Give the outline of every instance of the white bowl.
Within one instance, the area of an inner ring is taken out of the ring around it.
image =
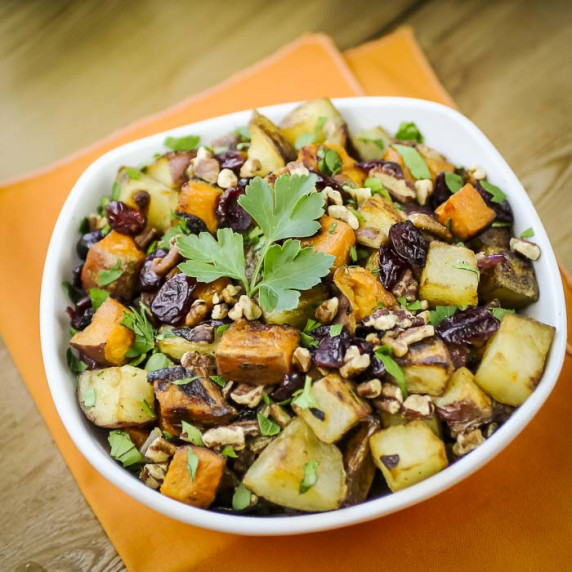
[[[453,163],[470,166],[481,165],[489,175],[489,180],[502,188],[513,206],[516,234],[532,226],[543,256],[534,264],[540,290],[540,301],[526,309],[526,314],[556,327],[556,334],[543,377],[535,391],[501,428],[476,450],[436,475],[405,490],[358,505],[326,513],[284,517],[258,517],[227,515],[191,507],[166,497],[147,487],[115,462],[108,454],[106,441],[82,414],[78,404],[73,377],[67,368],[65,355],[69,339],[69,324],[65,309],[69,303],[61,287],[62,281],[69,279],[72,270],[78,263],[74,253],[74,244],[78,237],[77,229],[82,217],[96,209],[102,195],[109,194],[118,168],[123,165],[139,166],[151,161],[154,153],[164,150],[163,143],[167,135],[178,136],[197,134],[206,142],[248,122],[250,110],[240,112],[178,128],[126,144],[103,155],[84,172],[71,191],[59,217],[52,236],[43,276],[40,313],[42,353],[50,389],[59,414],[74,443],[95,469],[116,486],[145,505],[174,519],[200,527],[237,534],[258,535],[295,534],[336,528],[376,518],[397,511],[440,493],[482,467],[510,443],[534,417],[554,387],[564,359],[566,334],[565,302],[557,263],[544,228],[529,198],[515,175],[496,149],[473,123],[453,109],[427,101],[404,98],[362,97],[334,100],[352,130],[379,124],[394,133],[401,121],[414,121],[424,135],[428,144],[446,155]],[[278,122],[296,103],[264,107],[259,111]]]

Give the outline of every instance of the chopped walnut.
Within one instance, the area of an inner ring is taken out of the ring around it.
[[[405,399],[403,403],[403,414],[408,419],[421,419],[431,417],[434,411],[434,405],[429,396],[426,395],[412,394]]]
[[[374,346],[378,346],[381,345],[381,341],[378,335],[374,333],[369,333],[371,334],[367,334],[366,338],[365,338],[367,342]]]
[[[410,328],[399,334],[395,340],[397,342],[403,342],[408,346],[412,344],[420,341],[434,335],[434,327],[431,325],[424,325]]]
[[[400,404],[404,403],[403,402],[403,394],[400,387],[391,383],[385,382],[382,386],[381,396],[385,399],[390,399],[396,401]]]
[[[311,354],[309,350],[300,346],[294,350],[292,357],[292,362],[294,366],[298,369],[303,372],[308,372],[311,366],[312,360]]]
[[[166,462],[176,453],[176,446],[163,438],[161,430],[156,427],[151,433],[141,448],[141,453],[145,459],[153,463],[161,463]]]
[[[311,174],[307,168],[302,161],[292,161],[287,164],[286,167],[290,175],[297,175],[302,176]]]
[[[349,185],[344,185],[343,189],[355,200],[358,207],[362,205],[367,199],[371,198],[372,194],[371,189],[366,187],[364,188],[353,187]]]
[[[408,351],[408,347],[406,343],[397,339],[390,333],[386,333],[382,339],[382,344],[388,346],[393,350],[393,354],[397,357],[401,357],[405,355]]]
[[[229,313],[228,305],[224,303],[214,304],[211,315],[212,319],[217,320],[221,320],[225,318]]]
[[[254,386],[240,383],[230,394],[230,398],[237,403],[241,405],[244,405],[250,408],[256,408],[260,403],[264,394],[264,386]]]
[[[231,445],[236,452],[244,449],[246,443],[244,430],[241,426],[229,427],[218,427],[207,430],[202,437],[204,442],[207,447],[215,449],[221,449],[227,446]]]
[[[468,174],[475,180],[481,180],[486,179],[487,175],[484,169],[480,166],[474,166],[473,168],[469,169]]]
[[[327,201],[331,204],[338,205],[343,205],[343,199],[341,193],[329,186],[326,186],[322,192]]]
[[[359,222],[356,216],[351,212],[344,206],[338,205],[332,205],[328,207],[328,215],[333,218],[339,220],[346,222],[353,230],[357,230],[359,227]]]
[[[380,380],[375,378],[365,382],[363,382],[357,385],[356,392],[360,397],[368,399],[374,399],[380,396],[382,389],[382,385]]]
[[[368,176],[378,178],[393,198],[400,202],[407,202],[411,199],[415,199],[416,195],[415,188],[413,184],[402,177],[397,176],[394,171],[385,166],[375,167],[370,170]]]
[[[217,181],[220,170],[220,163],[214,158],[213,158],[209,151],[200,151],[205,148],[200,148],[195,158],[191,160],[191,162],[187,170],[187,175],[190,177],[196,177],[212,184],[216,183]]]
[[[355,232],[356,238],[357,243],[364,246],[371,248],[378,249],[385,243],[387,239],[387,235],[382,231],[378,229],[371,227],[365,227],[359,229]]]
[[[371,360],[369,354],[361,354],[357,346],[350,346],[344,356],[344,364],[339,370],[341,375],[346,378],[354,377],[364,372],[370,365]]]
[[[168,467],[168,463],[155,463],[144,465],[139,477],[148,487],[155,489],[159,489],[166,475]]]
[[[421,179],[415,181],[414,185],[417,198],[417,200],[421,206],[425,205],[429,196],[433,193],[434,187],[432,179]]]
[[[210,354],[204,354],[197,351],[188,351],[183,354],[180,361],[182,367],[194,369],[196,374],[204,378],[208,378],[216,373],[216,360],[214,356]]]
[[[487,439],[491,437],[493,433],[497,430],[499,426],[498,423],[492,422],[487,425],[484,430],[484,437]]]
[[[217,181],[217,185],[223,189],[227,189],[236,186],[238,183],[238,179],[234,172],[230,169],[225,168],[221,170],[218,174]]]
[[[279,405],[274,403],[270,404],[270,414],[272,417],[281,428],[285,428],[292,420],[292,418],[286,411],[286,410]]]
[[[257,175],[261,168],[261,164],[259,160],[254,158],[250,158],[245,161],[240,170],[240,178],[251,178]]]
[[[440,223],[430,215],[424,213],[412,212],[407,217],[413,224],[416,228],[430,233],[447,242],[452,240],[452,235],[448,228]]]
[[[424,321],[405,309],[401,309],[379,308],[363,320],[364,325],[368,327],[372,327],[380,331],[387,331],[395,328],[406,329],[415,326],[423,325]]]
[[[411,270],[410,269],[406,269],[399,281],[395,285],[392,290],[392,293],[397,297],[405,297],[407,302],[412,302],[417,299],[419,284],[415,279]]]
[[[273,439],[273,437],[267,436],[261,436],[251,440],[248,445],[248,447],[251,451],[257,455],[263,451],[266,447]]]
[[[337,314],[339,307],[339,300],[336,296],[325,301],[319,305],[315,312],[315,318],[323,324],[330,324]]]
[[[193,303],[190,309],[185,318],[185,326],[194,326],[198,324],[208,315],[209,309],[208,305],[205,301],[201,299],[196,299]]]
[[[220,295],[220,299],[222,299],[225,303],[230,304],[235,304],[237,301],[237,295],[241,292],[241,288],[242,287],[230,284],[221,291]]]
[[[510,250],[519,254],[533,261],[537,261],[541,254],[540,248],[534,243],[527,240],[522,239],[514,237],[510,239]]]
[[[249,320],[256,320],[262,315],[262,311],[255,302],[245,295],[241,295],[239,300],[229,312],[228,317],[234,321],[238,321],[242,318]]]
[[[452,449],[454,455],[458,457],[464,456],[482,444],[485,440],[480,429],[474,429],[472,431],[458,435],[457,440]]]

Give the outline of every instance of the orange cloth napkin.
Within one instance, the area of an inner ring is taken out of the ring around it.
[[[0,231],[2,274],[0,281],[0,330],[56,442],[84,494],[128,568],[135,571],[222,570],[277,571],[306,570],[479,570],[570,570],[572,527],[572,434],[567,424],[572,415],[572,361],[568,357],[559,383],[539,415],[511,446],[483,469],[454,488],[419,505],[372,522],[340,530],[295,537],[249,538],[207,531],[175,522],[137,503],[103,479],[77,451],[60,422],[49,393],[41,360],[38,321],[38,308],[41,273],[51,231],[64,200],[80,173],[97,157],[112,147],[157,131],[241,109],[321,96],[386,95],[416,96],[453,105],[421,53],[410,30],[406,29],[340,55],[325,35],[306,36],[222,84],[124,130],[58,164],[26,178],[0,187],[0,210],[4,215]],[[567,307],[572,308],[572,290],[567,288]]]

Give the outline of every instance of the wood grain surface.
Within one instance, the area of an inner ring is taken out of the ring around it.
[[[329,33],[342,50],[379,36],[403,24],[413,25],[422,48],[461,110],[480,126],[516,171],[533,199],[562,261],[572,268],[571,196],[572,112],[569,101],[572,85],[572,4],[568,1],[532,1],[362,0],[344,1],[311,0],[190,2],[37,0],[24,2],[5,1],[0,4],[0,97],[0,181],[46,165],[147,114],[155,112],[224,79],[309,30]],[[0,345],[0,377],[6,406],[0,420],[0,452],[6,468],[0,495],[0,570],[123,570],[123,565],[71,477],[4,346]]]

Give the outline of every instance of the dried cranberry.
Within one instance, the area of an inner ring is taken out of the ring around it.
[[[465,344],[447,344],[447,348],[449,352],[451,359],[453,365],[455,370],[467,365],[468,358],[470,351],[469,347]]]
[[[378,265],[379,269],[379,278],[381,282],[386,289],[391,290],[396,285],[404,271],[408,268],[407,264],[390,246],[382,246],[379,251],[379,261]]]
[[[431,195],[429,200],[431,208],[435,210],[443,203],[449,199],[453,195],[449,188],[446,182],[445,176],[445,172],[437,174],[435,181],[433,193]]]
[[[167,255],[167,251],[163,249],[158,249],[146,257],[141,268],[139,279],[140,287],[141,291],[146,292],[152,292],[158,289],[164,283],[164,276],[160,276],[155,273],[153,269],[153,260],[157,258],[161,258]]]
[[[239,171],[245,161],[243,155],[238,151],[233,150],[229,150],[221,153],[215,154],[214,157],[219,163],[221,169],[230,169],[234,171]]]
[[[94,313],[91,304],[91,300],[89,296],[85,296],[77,302],[74,308],[68,307],[66,310],[70,318],[70,323],[73,328],[77,330],[83,330],[91,323]]]
[[[481,256],[477,256],[477,265],[479,269],[485,269],[490,268],[500,263],[506,262],[507,259],[505,254],[501,253],[497,254],[493,254]]]
[[[87,256],[89,250],[93,245],[102,240],[104,236],[101,230],[96,230],[87,233],[81,236],[78,240],[76,244],[76,252],[80,259],[85,260]]]
[[[499,326],[499,322],[486,307],[472,307],[466,310],[457,312],[445,320],[437,327],[436,331],[441,338],[449,344],[478,344],[483,343],[495,333]]]
[[[305,374],[294,372],[286,375],[280,384],[272,393],[272,399],[278,402],[284,401],[290,398],[294,392],[304,387],[305,379]]]
[[[151,307],[152,313],[160,322],[175,325],[179,325],[184,319],[190,308],[192,301],[192,293],[196,285],[196,281],[182,273],[180,273],[167,280],[161,287],[153,301]]]
[[[226,189],[220,198],[216,212],[220,227],[228,227],[235,231],[245,231],[250,225],[252,221],[251,217],[238,203],[238,198],[245,193],[245,189],[237,187]]]
[[[369,171],[374,168],[378,168],[383,171],[397,178],[403,178],[403,171],[400,165],[394,162],[386,161],[378,159],[368,161],[355,163],[355,166],[364,170]]]
[[[329,326],[323,326],[313,331],[311,335],[320,341],[313,355],[313,361],[315,365],[319,367],[338,368],[343,365],[343,357],[350,344],[349,334],[344,329],[339,336],[331,337]]]
[[[308,170],[316,176],[316,187],[319,191],[323,189],[328,186],[335,190],[343,192],[342,184],[332,177],[315,170],[310,169]]]
[[[181,211],[176,211],[176,217],[180,220],[184,220],[188,229],[191,234],[199,234],[202,232],[207,232],[208,229],[204,221],[200,218],[198,216]]]
[[[79,264],[72,272],[72,283],[73,287],[77,290],[82,290],[83,288],[81,277],[81,275],[83,268],[84,264]]]
[[[146,222],[146,217],[138,210],[127,205],[120,201],[111,201],[106,207],[106,216],[109,222],[110,227],[117,232],[127,235],[134,236],[138,234],[145,228]]]
[[[512,208],[506,199],[501,203],[493,202],[492,199],[493,195],[484,189],[478,180],[474,186],[489,207],[496,212],[496,221],[501,222],[512,223],[514,219]]]
[[[389,231],[389,243],[394,251],[404,260],[413,266],[420,267],[425,265],[427,253],[427,243],[420,230],[416,228],[410,220],[394,224]]]

